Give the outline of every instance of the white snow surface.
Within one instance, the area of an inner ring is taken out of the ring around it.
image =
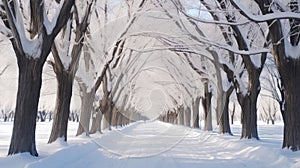
[[[51,144],[47,144],[47,140],[50,132],[52,122],[37,123],[37,147],[40,157],[33,157],[26,153],[6,157],[12,128],[12,122],[0,122],[0,163],[1,167],[5,167],[16,168],[20,167],[33,168],[50,168],[54,167],[75,168],[87,167],[89,168],[108,167],[112,168],[119,167],[127,167],[134,168],[141,167],[145,168],[170,167],[178,168],[185,167],[218,167],[222,168],[251,167],[261,168],[268,167],[287,167],[292,168],[300,167],[300,153],[281,149],[282,135],[282,124],[276,125],[258,125],[261,141],[253,140],[239,140],[241,125],[238,124],[232,125],[234,136],[224,135],[219,135],[214,132],[206,132],[185,127],[173,125],[156,121],[141,121],[120,129],[114,129],[112,132],[104,131],[104,134],[97,134],[90,137],[83,136],[75,137],[76,130],[78,123],[69,123],[69,132],[68,143],[59,140]]]

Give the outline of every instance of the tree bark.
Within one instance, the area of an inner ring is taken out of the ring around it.
[[[112,126],[116,126],[117,124],[117,116],[118,110],[116,106],[117,105],[113,105],[112,110],[112,115],[111,124]]]
[[[36,148],[35,139],[36,121],[40,91],[42,80],[42,71],[43,63],[38,59],[25,58],[26,56],[22,56],[22,62],[18,61],[19,71],[18,90],[17,94],[16,107],[14,119],[14,123],[10,146],[9,148],[8,155],[24,152],[28,152],[34,156],[38,156]]]
[[[107,109],[104,113],[105,121],[106,119],[106,124],[107,124],[104,129],[108,127],[109,130],[111,130],[112,123],[113,107],[114,105],[112,103],[112,99],[110,96],[107,102]]]
[[[179,115],[177,110],[176,115],[174,120],[174,124],[178,125],[179,124],[178,121]]]
[[[120,107],[118,119],[117,123],[118,121],[118,125],[123,126],[123,119],[125,112],[125,106],[127,102],[129,97],[128,94],[125,94],[123,98],[122,103]]]
[[[107,110],[108,106],[108,97],[110,93],[108,90],[107,85],[108,81],[107,80],[107,74],[102,72],[101,77],[103,74],[102,81],[103,79],[102,89],[103,87],[103,92],[104,94],[102,98],[99,102],[99,107],[97,111],[96,109],[96,116],[93,116],[92,125],[90,132],[92,134],[96,133],[98,130],[101,134],[101,129],[102,121],[103,121],[106,119],[102,120],[104,114]],[[95,87],[95,92],[97,89],[100,85],[100,83],[98,87],[96,84]]]
[[[109,122],[107,118],[108,117],[110,117],[108,115],[104,113],[103,116],[102,124],[102,128],[103,130],[107,128],[110,130]]]
[[[253,96],[245,95],[247,96],[238,96],[241,98],[238,98],[242,109],[241,115],[242,129],[242,133],[241,138],[245,138],[249,139],[254,138],[259,139],[257,129],[257,121],[256,104],[256,100],[253,101],[253,99],[258,99]]]
[[[180,125],[184,125],[184,113],[183,115],[184,111],[184,107],[181,105],[178,109],[178,124]]]
[[[80,121],[77,131],[76,136],[81,135],[82,133],[86,133],[84,134],[89,135],[89,130],[91,115],[94,111],[93,103],[95,98],[95,92],[93,87],[88,93],[88,89],[85,84],[78,84],[80,85],[81,97],[80,95],[81,101],[81,106]]]
[[[283,32],[286,31],[295,32],[299,32],[299,19],[289,19],[290,30],[282,30],[287,28],[286,27],[282,27],[282,23],[278,20],[272,20],[266,21],[269,27],[270,37],[272,44],[272,53],[274,57],[275,63],[282,79],[283,87],[284,90],[280,90],[280,92],[284,91],[283,92],[285,102],[282,102],[284,109],[281,109],[282,115],[284,122],[284,129],[283,148],[288,148],[294,151],[300,150],[300,105],[299,101],[300,97],[300,90],[299,86],[300,78],[299,76],[300,72],[300,59],[291,58],[290,55],[286,55],[285,51],[290,48],[287,48],[285,43],[289,43],[288,45],[295,47],[299,45],[299,36],[291,32],[287,38]],[[255,0],[261,10],[262,14],[268,14],[272,12],[269,7],[271,2],[267,1],[261,1]],[[292,1],[290,7],[292,11],[299,11],[299,6],[298,1]],[[244,15],[246,13],[240,13]]]
[[[116,117],[116,127],[121,126],[121,124],[119,122],[121,114],[118,110],[117,112]]]
[[[96,115],[94,117],[93,115],[91,130],[90,129],[90,134],[93,134],[97,132],[102,133],[101,131],[102,127],[102,121],[103,123],[105,119],[104,115],[107,110],[108,107],[107,102],[107,98],[106,94],[102,97],[104,98],[100,100],[100,104],[96,111]],[[105,82],[104,83],[105,85]],[[103,128],[104,130],[104,127]]]
[[[56,100],[56,104],[55,108],[54,113],[52,128],[50,136],[48,143],[53,143],[56,139],[60,138],[64,138],[64,141],[67,141],[67,134],[68,120],[70,112],[70,104],[71,100],[74,77],[71,73],[62,69],[62,71],[57,71],[58,69],[55,71],[58,85]]]
[[[288,60],[286,63],[285,67],[282,67],[281,75],[283,79],[283,84],[285,93],[284,94],[285,98],[283,118],[284,118],[284,134],[283,143],[282,147],[285,148],[285,147],[291,149],[292,151],[296,151],[300,150],[300,102],[299,104],[300,96],[300,89],[299,85],[300,81],[300,59],[297,59],[287,58]]]
[[[235,104],[234,102],[233,107],[231,114],[231,124],[233,125],[234,124],[234,120],[235,110],[236,106],[235,108]]]
[[[205,121],[204,130],[207,131],[212,131],[212,119],[211,102],[212,94],[209,90],[208,82],[205,82],[204,84],[205,94],[203,99],[202,100],[202,104],[203,104],[205,119],[204,117]]]
[[[101,123],[103,115],[101,111],[100,112],[100,108],[98,108],[97,107],[95,116],[93,116],[91,130],[88,132],[91,134],[93,134],[97,132],[98,131],[99,133],[103,133],[101,131]]]
[[[119,127],[120,125],[122,128],[122,115],[124,114],[120,113],[119,113],[117,121]]]
[[[200,97],[197,97],[193,103],[193,121],[192,119],[193,123],[193,128],[200,128],[199,123],[199,109],[200,101]]]
[[[185,126],[190,127],[191,127],[191,123],[190,125],[191,119],[191,108],[190,107],[186,107],[184,113],[185,122]]]
[[[231,87],[225,92],[224,93],[226,97],[225,96],[225,101],[223,111],[221,115],[221,116],[219,124],[219,131],[220,135],[222,132],[222,134],[229,133],[227,134],[233,135],[231,131],[229,119],[229,108],[230,96],[232,93],[234,89],[235,88]]]
[[[253,65],[254,66],[246,66],[248,73],[248,89],[246,95],[245,93],[237,92],[237,96],[239,104],[240,104],[242,109],[241,113],[242,129],[242,133],[241,138],[247,138],[249,139],[254,138],[259,139],[257,128],[257,100],[260,90],[260,83],[259,79],[261,71],[262,68],[257,68]],[[247,64],[245,60],[243,61]]]

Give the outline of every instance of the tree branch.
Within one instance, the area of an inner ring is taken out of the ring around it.
[[[241,14],[245,17],[251,21],[256,22],[258,23],[263,22],[271,21],[281,19],[300,19],[300,17],[299,13],[291,12],[287,11],[283,12],[279,12],[266,14],[260,15],[254,15],[249,12],[244,6],[235,0],[230,0],[230,1],[235,8],[239,9]],[[264,2],[263,0],[262,2]]]
[[[49,35],[54,39],[56,36],[60,31],[70,17],[71,13],[71,9],[73,6],[75,2],[75,0],[66,0],[63,5],[58,16],[58,18],[57,18],[55,27],[53,29],[52,33]]]

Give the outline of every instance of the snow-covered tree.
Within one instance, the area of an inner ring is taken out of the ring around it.
[[[92,9],[93,1],[76,1],[74,5],[74,10],[68,19],[67,23],[56,38],[52,46],[52,54],[55,62],[49,61],[52,66],[56,75],[57,83],[56,106],[55,106],[52,129],[49,140],[49,144],[59,138],[64,138],[65,141],[67,141],[67,130],[68,120],[70,112],[70,106],[72,94],[72,90],[76,72],[78,68],[80,57],[84,43],[85,36],[90,22],[90,17]]]
[[[266,58],[266,53],[254,55],[244,54],[239,54],[242,58],[247,74],[248,81],[245,88],[241,87],[242,83],[237,81],[235,76],[230,76],[231,79],[236,89],[237,97],[242,109],[242,138],[259,138],[257,131],[257,101],[258,95],[260,91],[260,82],[259,78]],[[265,36],[260,25],[256,24],[247,24],[242,26],[234,25],[230,25],[229,27],[225,27],[222,25],[219,26],[226,41],[228,45],[232,46],[234,48],[234,43],[236,43],[238,50],[248,51],[252,48],[259,47],[264,45],[264,40]],[[212,6],[204,1],[201,2],[207,9],[211,10],[211,14],[215,21],[221,21],[224,17],[226,22],[239,21],[238,15],[234,14],[234,10],[231,9],[230,3],[225,2],[220,0],[221,1],[215,2],[219,5]],[[225,11],[224,16],[220,16],[214,10]],[[235,71],[229,68],[227,70]],[[226,28],[230,30],[228,32]],[[263,39],[262,41],[259,39]],[[246,34],[247,36],[243,35]]]
[[[35,143],[35,137],[36,119],[42,79],[42,72],[43,66],[51,50],[51,47],[55,38],[67,21],[71,13],[71,9],[75,0],[61,1],[55,13],[50,17],[47,13],[47,5],[42,0],[30,1],[11,1],[3,0],[1,3],[1,32],[9,37],[15,52],[17,60],[19,71],[18,89],[15,114],[13,131],[8,155],[24,152],[29,152],[31,155],[38,156]]]
[[[198,5],[200,10],[204,8],[210,14],[208,18],[199,17],[189,14],[188,9],[186,9],[181,1],[177,0],[173,0],[172,2],[180,14],[186,18],[187,22],[182,21],[182,16],[173,17],[174,20],[178,20],[181,19],[178,23],[182,23],[180,27],[191,36],[190,37],[196,44],[204,46],[202,50],[208,47],[215,48],[210,50],[226,49],[228,52],[227,56],[223,54],[219,54],[218,61],[212,61],[215,62],[220,62],[219,65],[227,74],[228,79],[235,88],[238,99],[242,109],[242,121],[243,125],[242,134],[242,138],[258,138],[256,123],[257,113],[256,103],[258,95],[260,91],[260,84],[259,77],[265,61],[268,50],[252,51],[257,48],[265,46],[265,36],[264,32],[259,24],[231,24],[232,21],[241,22],[241,16],[237,16],[229,2],[223,1],[201,1]],[[199,27],[199,23],[208,23],[219,26],[220,34],[223,38],[222,43],[211,40],[207,35],[206,38],[203,32]],[[244,77],[239,74],[238,67],[233,67],[237,64],[244,66],[247,73],[243,73],[245,77],[249,79],[247,83],[242,80]],[[188,45],[186,45],[189,51],[184,52],[200,52],[196,50]],[[191,24],[196,28],[196,34],[192,29],[187,26],[188,22]],[[241,59],[243,63],[235,62],[237,54]],[[222,98],[223,91],[220,91],[218,96]],[[219,99],[219,103],[224,101]],[[226,88],[230,91],[229,87]]]
[[[109,102],[112,97],[110,96],[112,87],[109,75],[111,74],[112,69],[118,69],[118,66],[124,55],[124,47],[126,39],[126,36],[131,29],[135,24],[136,21],[139,16],[139,12],[141,12],[147,1],[142,1],[132,4],[126,1],[125,6],[124,3],[119,2],[116,4],[112,4],[107,1],[96,3],[95,15],[93,15],[94,22],[91,26],[96,30],[91,30],[87,43],[88,50],[86,52],[90,54],[89,60],[85,60],[85,70],[80,72],[76,77],[82,92],[81,96],[88,96],[95,97],[95,93],[100,89],[101,83],[103,93],[100,98],[100,106],[96,111],[92,110],[89,110],[93,104],[92,102],[88,103],[85,99],[89,97],[82,97],[82,105],[86,107],[82,107],[80,124],[76,135],[82,134],[84,132],[89,133],[94,133],[97,131],[101,132],[101,128],[102,114],[111,103]],[[90,121],[89,116],[93,117],[91,129],[89,132]],[[123,16],[122,12],[129,14],[127,15]],[[106,115],[111,115],[111,113],[107,111]],[[105,117],[109,118],[112,116],[107,116]],[[85,101],[89,104],[84,104]],[[90,114],[94,111],[93,115]],[[121,16],[115,14],[117,13]]]
[[[298,102],[300,91],[298,84],[300,81],[299,75],[300,71],[299,43],[300,39],[299,32],[300,28],[299,27],[300,20],[299,13],[299,1],[292,0],[290,1],[276,1],[266,0],[262,1],[256,0],[251,2],[258,8],[249,9],[241,1],[231,0],[232,5],[239,10],[242,15],[252,22],[257,23],[266,23],[268,26],[268,34],[270,42],[271,52],[273,56],[279,73],[282,79],[282,83],[284,88],[284,96],[285,96],[283,120],[284,120],[284,131],[283,148],[288,148],[294,151],[300,150],[300,131],[299,127],[300,113],[299,114],[300,106]]]

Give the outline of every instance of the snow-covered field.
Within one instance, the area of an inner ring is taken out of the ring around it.
[[[241,126],[237,124],[232,127],[235,136],[221,135],[169,124],[156,121],[147,121],[134,123],[122,129],[116,129],[110,132],[106,131],[102,134],[94,135],[90,137],[83,136],[77,137],[74,136],[78,123],[69,123],[69,132],[68,143],[57,141],[52,144],[47,144],[47,142],[51,127],[51,123],[46,122],[37,124],[37,147],[40,157],[32,157],[26,153],[6,157],[12,128],[12,122],[5,123],[0,121],[0,167],[7,168],[21,167],[32,168],[58,168],[62,167],[73,168],[91,167],[116,168],[114,167],[123,168],[127,167],[132,168],[168,167],[172,168],[191,167],[221,167],[219,168],[252,167],[258,168],[263,167],[285,168],[300,167],[300,152],[293,152],[281,149],[282,135],[282,125],[259,125],[260,141],[252,140],[239,140]]]

